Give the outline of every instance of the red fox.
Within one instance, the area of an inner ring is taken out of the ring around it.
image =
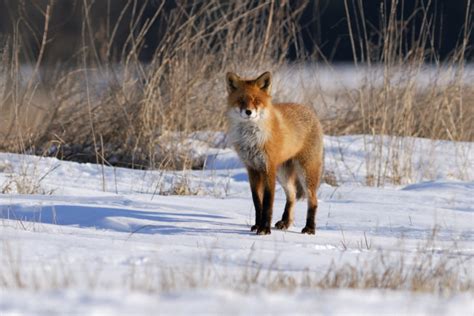
[[[247,168],[253,201],[256,213],[255,224],[250,229],[260,235],[271,234],[271,226],[275,186],[275,182],[277,178],[284,190],[287,199],[282,219],[274,224],[277,229],[287,230],[292,224],[294,219],[293,209],[296,199],[306,195],[308,203],[306,224],[301,233],[315,234],[315,219],[318,201],[316,192],[319,186],[323,165],[323,134],[321,125],[314,111],[310,108],[301,104],[289,103],[273,104],[270,97],[271,81],[271,73],[267,72],[252,80],[243,79],[234,73],[228,72],[226,78],[228,94],[228,109],[227,114],[229,126],[229,137],[237,153]]]

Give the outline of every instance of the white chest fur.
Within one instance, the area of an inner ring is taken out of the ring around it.
[[[268,138],[268,133],[265,129],[262,121],[252,121],[232,120],[231,118],[230,123],[229,134],[230,140],[244,164],[257,170],[265,170],[267,158],[264,149],[264,145]]]

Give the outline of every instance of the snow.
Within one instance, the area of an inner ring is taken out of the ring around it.
[[[0,152],[0,203],[0,252],[0,314],[5,315],[87,314],[92,315],[204,314],[303,314],[342,315],[353,314],[462,315],[474,312],[474,294],[471,287],[468,291],[413,292],[407,286],[394,290],[371,288],[328,288],[304,286],[305,275],[317,281],[329,271],[349,265],[362,271],[382,269],[403,261],[409,266],[424,258],[432,258],[434,263],[444,260],[461,280],[472,282],[474,250],[474,144],[410,138],[372,138],[362,135],[325,138],[325,166],[335,174],[339,186],[324,184],[320,186],[316,236],[299,234],[305,222],[306,201],[297,202],[295,225],[285,232],[273,229],[270,236],[257,236],[250,231],[254,216],[247,175],[234,152],[226,147],[224,134],[216,134],[211,142],[208,133],[196,133],[186,142],[193,154],[207,162],[203,171],[151,171],[106,167]],[[402,160],[411,166],[398,183],[390,180],[382,187],[366,186],[369,172],[391,179],[395,176],[393,167],[378,171],[371,168],[372,148],[379,143],[388,162],[392,156],[393,143],[409,146],[411,154]],[[274,222],[281,216],[285,201],[283,191],[278,187],[275,201]],[[175,186],[188,185],[193,195],[171,195]],[[32,188],[32,194],[18,194]]]
[[[252,295],[243,295],[224,289],[186,292],[158,297],[154,297],[147,295],[114,291],[105,293],[83,294],[67,292],[60,294],[56,292],[45,294],[35,295],[19,293],[7,293],[8,303],[1,307],[6,307],[18,305],[23,305],[25,314],[44,315],[50,315],[56,313],[59,305],[63,307],[61,313],[71,315],[195,315],[204,310],[205,314],[220,315],[253,315],[261,313],[265,314],[292,315],[302,314],[323,315],[464,315],[473,310],[474,306],[472,299],[469,295],[461,295],[453,299],[441,298],[435,301],[429,295],[409,295],[405,293],[382,293],[375,291],[315,291],[291,295],[279,293],[270,295],[263,293]],[[69,305],[64,304],[64,300],[69,301]],[[33,304],[25,304],[26,300]]]

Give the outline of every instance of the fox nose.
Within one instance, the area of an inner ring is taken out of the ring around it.
[[[245,110],[246,115],[250,116],[252,113],[252,111],[247,109],[246,112]]]

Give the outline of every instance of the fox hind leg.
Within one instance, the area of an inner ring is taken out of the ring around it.
[[[317,190],[320,183],[320,179],[322,171],[322,164],[314,164],[316,165],[303,167],[304,171],[304,176],[306,184],[306,193],[308,206],[307,207],[307,213],[306,224],[304,228],[302,229],[302,233],[307,234],[315,234],[316,224],[316,214],[318,205],[317,194]]]
[[[315,234],[316,224],[315,218],[318,204],[317,199],[316,190],[313,191],[313,189],[309,189],[307,190],[308,202],[307,215],[306,224],[302,231],[303,234]]]

